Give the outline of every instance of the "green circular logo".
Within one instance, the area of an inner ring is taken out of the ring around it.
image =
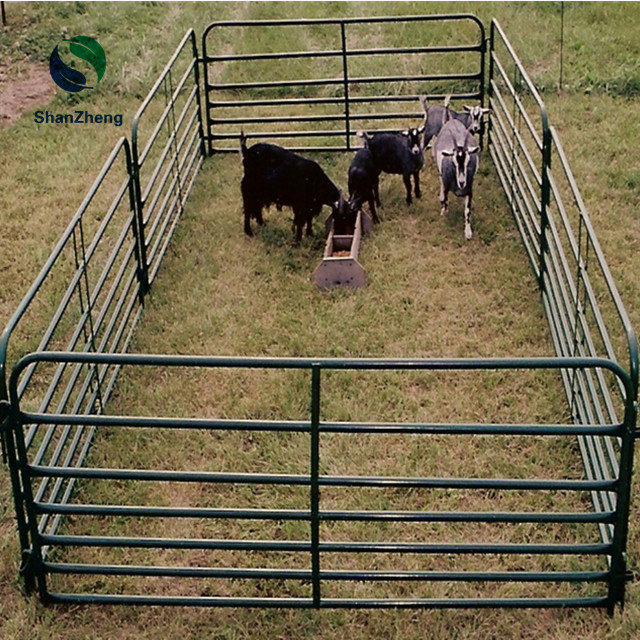
[[[106,69],[106,55],[100,44],[93,38],[86,36],[77,36],[62,41],[70,43],[69,47],[71,54],[89,63],[97,73],[97,82],[101,81]],[[50,56],[50,74],[55,83],[64,90],[70,92],[78,92],[94,87],[88,86],[85,75],[65,64],[61,58],[58,49],[57,44]]]

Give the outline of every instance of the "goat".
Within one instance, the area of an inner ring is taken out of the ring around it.
[[[441,183],[440,200],[442,207],[441,214],[445,215],[448,210],[448,192],[453,191],[458,197],[465,197],[465,236],[468,241],[472,238],[471,219],[471,205],[473,189],[473,180],[479,164],[478,157],[479,146],[476,140],[459,120],[451,119],[444,124],[435,142],[432,152],[440,174]]]
[[[351,206],[356,213],[360,210],[364,202],[368,202],[374,224],[379,222],[375,206],[377,202],[380,207],[379,192],[379,171],[376,166],[372,153],[368,148],[364,148],[357,151],[351,162],[348,172],[348,181],[349,201]]]
[[[424,148],[427,148],[433,138],[437,136],[445,122],[452,118],[458,120],[469,130],[472,135],[481,134],[484,132],[484,116],[492,112],[490,109],[484,108],[478,105],[472,106],[464,105],[465,112],[458,112],[450,108],[449,104],[450,100],[450,96],[446,96],[444,105],[437,105],[429,106],[427,96],[424,95],[419,98],[425,114],[424,125]]]
[[[335,235],[353,235],[355,231],[358,209],[352,206],[351,202],[344,199],[341,192],[339,199],[332,208],[333,230]]]
[[[302,228],[306,225],[306,235],[312,235],[312,219],[319,214],[323,205],[330,205],[335,211],[343,200],[341,192],[338,188],[327,176],[317,163],[276,145],[265,143],[258,143],[247,148],[245,133],[240,134],[240,145],[244,174],[241,182],[244,216],[244,232],[249,236],[253,235],[250,220],[255,219],[260,225],[264,224],[262,213],[262,209],[274,203],[279,210],[283,206],[291,206],[294,216],[293,222],[296,244],[302,240]]]
[[[415,197],[421,197],[419,178],[419,173],[424,164],[422,136],[423,129],[412,128],[399,134],[391,133],[380,133],[370,136],[365,132],[358,132],[358,136],[364,137],[365,147],[371,152],[376,168],[380,171],[391,174],[402,174],[406,190],[406,201],[408,205],[412,202],[410,177],[414,176],[414,187]]]

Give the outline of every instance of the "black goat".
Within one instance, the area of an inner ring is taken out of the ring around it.
[[[349,201],[351,206],[356,213],[360,210],[364,202],[368,202],[374,224],[379,222],[375,205],[380,205],[379,194],[379,171],[374,161],[373,155],[369,149],[363,148],[358,151],[353,158],[348,171],[348,179]]]
[[[336,210],[341,200],[341,192],[316,162],[302,157],[281,147],[267,143],[259,143],[247,148],[246,137],[243,132],[240,137],[241,154],[244,170],[241,186],[244,214],[244,231],[248,236],[253,236],[250,221],[253,217],[259,224],[263,225],[262,208],[275,204],[279,209],[283,206],[291,206],[294,216],[294,230],[297,244],[302,240],[302,229],[306,225],[306,235],[312,235],[312,219],[319,214],[323,205],[330,205]]]
[[[351,202],[344,199],[341,193],[339,200],[333,207],[331,217],[333,221],[333,227],[334,235],[353,235],[355,231],[358,209],[352,206]]]
[[[402,175],[406,190],[406,201],[408,205],[412,202],[410,177],[414,176],[414,192],[416,197],[421,197],[419,178],[419,173],[424,164],[422,133],[425,128],[412,128],[399,134],[389,133],[380,133],[370,136],[363,131],[357,134],[365,139],[365,148],[370,149],[376,168],[380,171],[391,174],[398,174]]]

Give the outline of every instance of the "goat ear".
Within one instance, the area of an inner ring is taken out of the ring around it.
[[[403,130],[401,133],[401,135],[408,137],[409,135],[409,130]]]
[[[425,131],[426,125],[424,124],[419,128],[418,127],[417,131],[420,135],[421,134]]]
[[[482,114],[484,115],[493,113],[491,112],[493,111],[489,108],[482,108]]]
[[[480,149],[480,147],[478,146],[473,146],[475,147],[468,148],[467,151],[469,154],[473,154],[477,153]]]
[[[471,112],[473,109],[473,108],[467,105],[463,105],[464,110],[467,112]]]
[[[444,156],[450,157],[454,155],[455,151],[453,150],[444,150],[440,153]]]

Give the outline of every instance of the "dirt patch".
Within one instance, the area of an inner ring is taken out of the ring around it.
[[[48,66],[42,64],[21,62],[18,69],[0,65],[0,128],[7,128],[25,112],[37,106],[48,103],[55,93],[56,88],[49,73]]]

